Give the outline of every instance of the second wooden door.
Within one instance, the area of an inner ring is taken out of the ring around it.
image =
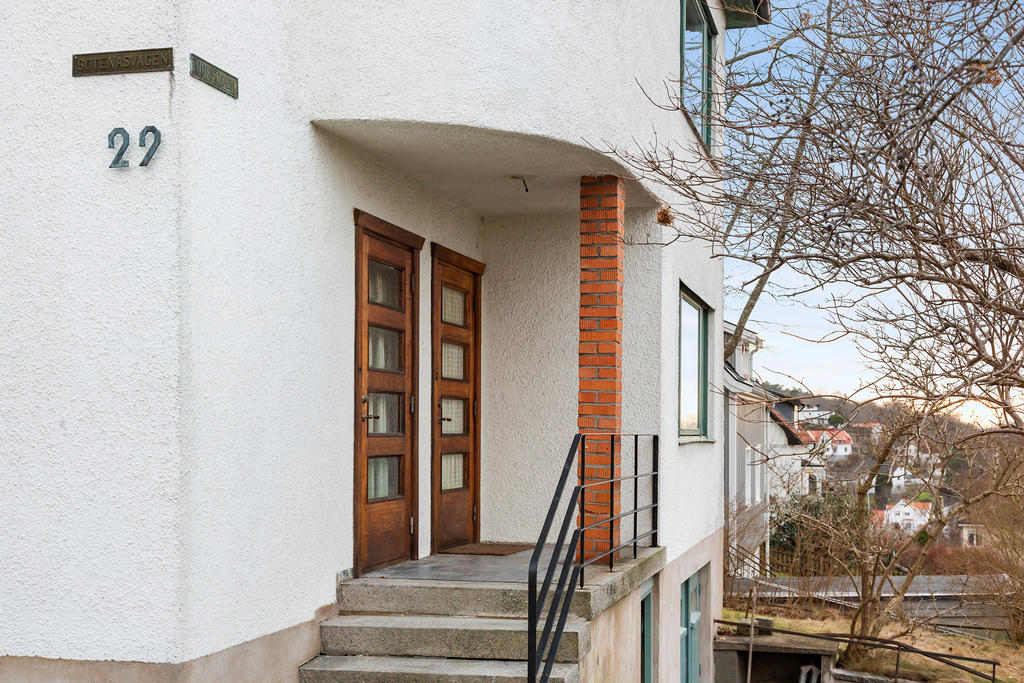
[[[479,448],[480,318],[480,281],[485,265],[435,244],[433,249],[432,318],[433,435],[432,464],[432,537],[435,552],[479,539],[479,482],[480,460]]]

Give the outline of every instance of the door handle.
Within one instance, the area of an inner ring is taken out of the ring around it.
[[[369,415],[368,412],[362,415],[361,418],[364,423],[370,420],[374,420],[379,419],[380,415]],[[364,394],[361,398],[362,403],[363,403],[365,407],[368,403],[368,396]]]
[[[438,420],[439,424],[441,422],[450,422],[454,419],[451,418],[439,417]]]

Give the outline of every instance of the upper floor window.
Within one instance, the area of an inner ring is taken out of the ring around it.
[[[695,123],[705,144],[710,148],[711,144],[711,121],[713,110],[714,41],[717,31],[704,0],[681,0],[681,100],[684,108],[696,117]]]
[[[679,436],[707,436],[708,382],[708,326],[709,310],[707,306],[688,291],[680,283],[679,318]]]

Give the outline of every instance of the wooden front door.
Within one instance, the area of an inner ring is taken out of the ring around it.
[[[362,571],[412,558],[415,552],[416,480],[416,431],[415,408],[417,361],[417,311],[416,288],[418,253],[422,238],[356,210],[356,357],[355,474],[354,478],[356,567]]]
[[[434,551],[479,540],[479,455],[480,281],[485,265],[435,244],[433,248],[432,307],[433,446],[432,451],[432,534]]]

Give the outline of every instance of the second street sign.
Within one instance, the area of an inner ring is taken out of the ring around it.
[[[190,75],[218,90],[236,99],[238,98],[238,79],[234,76],[191,53],[190,58]]]

